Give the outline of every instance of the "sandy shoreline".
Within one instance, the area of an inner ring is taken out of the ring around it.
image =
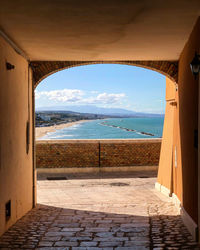
[[[36,140],[37,140],[44,136],[48,133],[51,132],[55,132],[57,130],[66,128],[74,125],[77,124],[90,121],[91,120],[79,120],[81,121],[72,122],[56,125],[44,127],[36,127],[35,132],[35,136]]]

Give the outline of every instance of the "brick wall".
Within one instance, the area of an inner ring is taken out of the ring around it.
[[[158,165],[159,161],[161,143],[161,139],[156,139],[138,140],[132,139],[134,140],[62,140],[36,141],[36,168],[61,168],[82,167],[80,168],[89,167],[99,167],[134,166],[153,166]]]
[[[178,62],[176,61],[151,61],[146,60],[144,61],[117,61],[113,60],[109,61],[107,60],[105,61],[32,61],[30,65],[31,65],[33,72],[34,87],[36,88],[39,83],[45,78],[51,74],[52,74],[60,70],[84,65],[103,64],[114,64],[119,64],[137,66],[150,69],[150,70],[154,70],[166,76],[170,79],[175,82],[177,82],[178,78]]]

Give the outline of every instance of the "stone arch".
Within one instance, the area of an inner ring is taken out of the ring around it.
[[[178,61],[33,61],[29,64],[33,71],[33,80],[34,88],[36,88],[39,83],[45,78],[50,75],[56,72],[69,68],[79,66],[94,64],[116,64],[129,65],[141,67],[156,71],[166,76],[170,79],[176,84],[177,84],[178,78]]]

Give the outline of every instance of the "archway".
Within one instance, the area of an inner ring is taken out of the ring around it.
[[[83,183],[82,185],[84,185]],[[114,182],[114,184],[115,184],[115,183]],[[122,184],[123,184],[123,183],[122,182]]]
[[[176,63],[162,62],[150,62],[146,61],[148,62],[143,62],[146,66],[143,68],[147,68],[156,71],[162,72],[163,76],[164,75],[170,76],[168,75],[170,74],[171,81],[168,76],[167,79],[167,83],[168,87],[167,87],[171,94],[167,98],[167,110],[170,114],[171,115],[167,115],[167,121],[164,122],[168,124],[166,125],[166,129],[171,131],[173,127],[173,111],[175,107],[173,103],[175,99],[176,83],[175,81],[177,72],[177,67]],[[35,83],[35,87],[39,84],[41,80],[50,75],[58,71],[69,68],[83,65],[102,64],[101,62],[34,62],[33,61],[32,66],[34,70],[34,80],[35,82],[38,76],[42,77],[36,82]],[[164,140],[164,149],[162,149],[163,155],[165,155],[166,154],[165,149],[166,151],[166,147],[170,147],[170,154],[172,155],[171,148],[173,147],[171,146],[172,142],[173,134],[169,135],[169,132],[165,132],[166,137]],[[113,62],[116,64],[130,65],[135,66],[136,62],[119,62]],[[170,163],[169,169],[165,170],[161,170],[160,173],[161,176],[165,175],[167,170],[171,174],[171,169],[172,167]],[[169,173],[168,176],[170,177],[166,180],[167,184],[166,185],[171,182],[171,177]],[[139,65],[136,66],[142,67],[142,62],[137,62]],[[170,145],[169,145],[168,141],[170,136]],[[111,62],[109,62],[105,61],[107,62],[102,62],[108,64]],[[161,165],[163,165],[163,162],[161,162]],[[163,166],[159,167],[163,169]],[[170,123],[170,126],[167,125]],[[167,142],[168,144],[166,144],[166,140]]]
[[[134,109],[133,107],[135,106],[135,109],[141,109],[138,111],[145,113],[145,111],[142,111],[142,107],[143,103],[149,103],[145,105],[146,111],[146,112],[153,113],[153,108],[150,112],[150,106],[152,105],[159,107],[160,107],[160,101],[162,101],[163,105],[162,106],[162,113],[164,113],[164,102],[165,96],[164,98],[165,88],[165,78],[163,75],[159,74],[158,73],[148,69],[141,69],[143,68],[127,65],[106,64],[95,65],[97,64],[93,65],[78,67],[65,70],[62,70],[62,72],[58,72],[53,76],[49,76],[49,80],[51,84],[49,86],[52,91],[56,85],[60,90],[60,86],[56,84],[62,82],[61,78],[57,77],[61,75],[63,79],[64,78],[65,78],[64,83],[62,86],[69,86],[69,88],[77,88],[76,84],[75,86],[71,83],[78,81],[74,78],[69,78],[70,75],[71,77],[72,72],[76,72],[75,75],[79,75],[80,73],[80,78],[83,79],[85,78],[85,73],[83,76],[81,72],[87,72],[88,75],[93,75],[95,73],[100,76],[101,75],[109,75],[111,72],[111,75],[115,76],[116,80],[115,79],[115,84],[110,86],[109,88],[114,90],[114,92],[108,92],[107,94],[113,93],[117,90],[119,90],[118,94],[126,90],[125,85],[129,85],[127,86],[129,90],[125,92],[131,99],[135,100],[134,102],[138,102],[138,105],[136,106],[132,102],[128,103],[133,105],[128,107]],[[117,137],[114,139],[120,139],[143,138],[144,140],[147,138],[152,138],[152,139],[163,136],[162,135],[162,131],[158,134],[152,130],[143,127],[143,129],[139,128],[139,124],[137,123],[139,119],[138,117],[136,124],[135,122],[135,126],[137,126],[137,130],[134,135],[132,138],[131,136],[132,133],[131,130],[127,133],[128,129],[136,129],[133,124],[133,127],[121,128],[121,132],[125,132],[122,137]],[[151,144],[152,148],[154,148],[156,157],[155,163],[151,162],[150,158],[154,156],[149,157],[149,161],[147,158],[145,163],[144,161],[143,163],[145,165],[152,164],[158,165],[159,158],[159,154],[160,142],[156,142],[158,143]],[[69,135],[62,139],[86,139],[84,133],[79,137],[77,136],[72,138],[71,135]],[[48,79],[47,79],[42,82],[42,87],[41,89],[39,84],[38,88],[42,91],[47,90],[46,85],[48,85]],[[108,136],[103,138],[101,137],[95,137],[96,135],[94,131],[94,137],[87,137],[87,139],[111,139],[115,137],[110,137]],[[85,84],[79,84],[78,88],[84,91],[86,91],[86,89],[85,85],[88,80],[87,76],[85,81],[84,79]],[[108,124],[107,128],[109,128],[109,125],[112,129],[115,127],[116,132],[112,131],[114,133],[119,133],[119,127],[118,129],[116,128],[117,124],[113,123],[114,124]],[[103,94],[104,90],[103,88],[99,89],[92,88],[87,90],[94,91],[99,91],[98,95],[99,94]],[[123,75],[119,75],[121,78],[121,82],[120,80],[117,86],[117,80],[116,76],[118,71]],[[101,82],[96,82],[96,86],[98,84],[99,84],[99,87],[103,81],[107,82],[107,79],[104,78],[99,81]],[[133,165],[138,164],[142,165],[142,163],[138,161],[139,160],[132,160]],[[163,116],[158,118],[158,114],[155,120],[158,119],[159,123],[163,122]],[[146,147],[147,153],[148,151],[150,156],[151,154],[150,145]],[[137,99],[137,94],[134,93],[135,91],[141,95],[141,100]],[[95,78],[93,78],[91,86],[95,86],[94,82],[95,83]],[[101,125],[96,124],[95,127],[96,128],[98,127],[100,131],[101,129]],[[49,104],[43,102],[43,107],[48,106]],[[148,136],[145,132],[150,132],[153,134]],[[105,165],[105,160],[102,162],[101,160],[101,166]],[[159,93],[161,93],[161,95],[157,94],[155,98],[154,93],[153,95],[154,92]],[[154,113],[158,112],[159,113],[161,109],[157,108],[157,109]],[[41,96],[43,92],[39,92],[37,96]],[[117,125],[123,127],[126,125],[124,124],[119,124]],[[126,166],[131,165],[131,159],[127,164],[128,165]],[[72,80],[69,81],[69,85],[67,85],[68,81],[67,80],[68,78]],[[79,111],[72,109],[71,111],[81,112],[79,109]],[[82,108],[82,112],[89,113],[87,110],[83,111],[83,109]],[[133,158],[130,151],[129,154],[130,158]],[[59,90],[59,96],[63,93]],[[49,105],[53,105],[55,104],[52,104],[53,98]],[[106,91],[110,91],[109,90],[106,85]],[[45,166],[45,159],[42,165]],[[59,134],[57,137],[55,134],[55,138],[59,138]],[[154,102],[153,98],[158,99]],[[140,151],[144,153],[145,153],[145,150]],[[96,70],[94,69],[99,69],[99,71],[94,71]],[[44,96],[46,96],[46,92],[44,92]],[[122,158],[120,161],[119,157],[119,162],[122,162]],[[60,161],[60,164],[64,164],[64,163]],[[66,161],[65,165],[67,168],[67,163]],[[109,78],[108,77],[109,81],[113,81]],[[81,85],[83,86],[83,89],[81,89]],[[59,156],[58,158],[58,162],[60,160]],[[61,105],[65,105],[64,102],[63,104],[59,104]],[[74,96],[73,92],[71,96]],[[50,118],[50,114],[48,115],[49,117],[47,118]],[[110,69],[108,70],[106,72],[106,69]],[[51,94],[56,94],[52,92]],[[147,113],[146,115],[144,114],[147,118]],[[138,157],[140,156],[136,157],[134,158],[140,158]],[[152,98],[150,97],[152,94]],[[146,97],[148,101],[146,101]],[[161,100],[157,100],[159,99],[163,99]],[[66,106],[66,110],[68,110],[67,108]],[[77,95],[79,96],[78,92]],[[60,97],[59,100],[61,100]],[[105,129],[105,124],[104,127]],[[111,126],[114,125],[113,127]],[[158,153],[158,158],[157,156]],[[82,79],[81,82],[82,83]],[[152,103],[153,100],[153,104]]]
[[[176,61],[31,61],[30,65],[33,71],[33,80],[34,88],[45,78],[50,75],[61,70],[69,68],[83,65],[96,64],[120,64],[136,66],[145,68],[156,71],[164,75],[170,79],[176,84],[178,81],[178,62]]]

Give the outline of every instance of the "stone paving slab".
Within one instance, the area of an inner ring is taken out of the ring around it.
[[[112,178],[106,175],[93,178],[68,178],[67,180],[53,181],[48,181],[44,177],[38,181],[38,205],[8,230],[0,239],[0,249],[44,249],[95,250],[103,249],[106,250],[116,249],[120,250],[167,249],[200,249],[183,224],[179,212],[170,199],[164,196],[154,189],[154,185],[156,178],[151,175],[144,177],[144,173],[133,173],[126,176],[116,175],[112,174]]]

